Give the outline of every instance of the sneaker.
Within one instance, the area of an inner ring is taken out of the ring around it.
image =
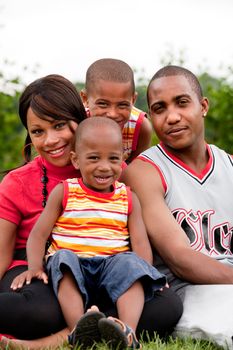
[[[88,311],[80,318],[76,326],[69,336],[68,335],[68,340],[69,344],[73,346],[80,345],[82,349],[86,349],[91,347],[96,344],[96,343],[101,341],[101,336],[99,331],[98,324],[99,320],[100,320],[106,317],[102,312],[96,311]]]
[[[99,320],[98,325],[101,336],[101,340],[105,342],[112,349],[123,350],[128,348],[135,349],[142,349],[141,345],[138,341],[134,332],[131,328],[123,323],[123,322],[116,318],[110,317],[112,318],[103,318]]]

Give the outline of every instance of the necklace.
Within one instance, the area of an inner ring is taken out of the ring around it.
[[[43,164],[42,167],[42,172],[43,174],[41,178],[41,183],[43,184],[42,195],[43,196],[42,205],[43,209],[46,205],[47,198],[48,192],[47,187],[48,179],[47,174],[47,170],[45,166]]]

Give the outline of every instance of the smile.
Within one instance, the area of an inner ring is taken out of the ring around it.
[[[175,134],[180,133],[186,130],[186,128],[185,127],[182,127],[178,128],[171,129],[166,133],[169,134]]]
[[[63,147],[61,148],[55,150],[49,151],[47,152],[52,155],[56,155],[62,152],[63,152],[65,147]]]
[[[96,181],[102,183],[106,182],[107,181],[112,177],[110,176],[105,177],[99,176],[95,176]]]

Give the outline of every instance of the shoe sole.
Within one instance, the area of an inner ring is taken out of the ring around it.
[[[104,342],[112,349],[122,350],[127,349],[128,345],[128,341],[127,337],[124,332],[120,327],[120,326],[113,321],[106,318],[102,319],[100,319],[98,323],[99,331],[101,336],[101,340]]]
[[[78,322],[75,328],[70,337],[69,342],[71,345],[76,346],[76,345],[81,346],[82,349],[86,349],[91,347],[96,343],[100,342],[101,340],[101,335],[98,328],[98,322],[103,318],[106,316],[102,313],[97,311],[90,311],[83,315]]]

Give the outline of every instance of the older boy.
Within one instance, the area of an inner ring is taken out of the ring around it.
[[[115,120],[120,126],[122,130],[124,155],[124,160],[128,163],[139,154],[150,146],[152,130],[151,124],[145,113],[133,106],[137,97],[135,90],[134,75],[133,71],[128,64],[121,60],[109,58],[103,58],[92,63],[89,67],[86,73],[86,78],[85,89],[80,93],[84,104],[90,116],[104,116]]]

